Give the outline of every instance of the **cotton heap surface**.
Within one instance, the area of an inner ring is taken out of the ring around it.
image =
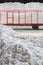
[[[7,3],[8,2],[1,4],[0,5],[0,10],[43,10],[43,3],[36,2],[32,2],[24,4],[19,2],[17,2],[11,3],[13,2]]]
[[[25,36],[21,36],[20,33],[19,34],[16,30],[15,32],[11,27],[4,26],[1,26],[1,33],[2,31],[1,36],[0,49],[0,65],[43,65],[43,37],[39,37]]]

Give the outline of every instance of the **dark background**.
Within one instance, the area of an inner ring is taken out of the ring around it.
[[[43,0],[0,0],[0,3],[9,2],[18,2],[25,3],[34,2],[38,2],[43,3]]]

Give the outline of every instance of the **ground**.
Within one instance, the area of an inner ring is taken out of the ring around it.
[[[32,27],[30,26],[25,27],[27,26],[24,27],[22,26],[23,27],[18,26],[20,27],[15,26],[14,28],[13,26],[13,29],[20,33],[22,36],[27,35],[35,36],[40,37],[38,36],[43,36],[43,26],[40,26],[38,30],[32,30]],[[39,32],[40,32],[40,33],[39,34]]]

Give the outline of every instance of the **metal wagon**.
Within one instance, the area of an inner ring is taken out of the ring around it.
[[[43,26],[43,10],[0,10],[0,20],[2,23],[2,24],[10,26],[32,26],[33,29],[38,29],[39,26]]]

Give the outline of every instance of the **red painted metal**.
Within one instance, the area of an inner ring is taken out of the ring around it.
[[[18,11],[18,24],[20,24],[20,11]]]
[[[39,26],[43,26],[43,23],[36,24],[38,23],[34,24],[30,24],[32,23],[26,24],[13,24],[9,23],[11,24],[4,24],[2,25],[13,26],[33,26],[31,25]]]
[[[14,24],[14,11],[12,11],[12,24]]]
[[[31,14],[31,26],[32,24],[32,12]]]
[[[25,17],[24,16],[25,23],[23,24],[26,24],[26,12],[23,13],[25,13],[24,15]]]
[[[2,12],[6,12],[6,23],[2,25],[6,25],[11,26],[9,25],[13,26],[18,25],[16,26],[30,26],[35,25],[42,26],[43,24],[43,23],[38,23],[38,12],[43,12],[43,10],[0,10],[0,21],[1,19],[1,14]],[[36,23],[32,23],[32,12],[37,12],[37,19]],[[31,19],[30,23],[26,23],[26,12],[30,12],[31,14]],[[24,13],[25,18],[24,16],[24,18],[25,20],[23,24],[20,23],[20,12]],[[14,21],[14,12],[18,12],[18,23],[16,24]],[[8,17],[8,13],[11,12],[12,14],[12,23],[8,23],[8,18],[11,18],[9,17]]]
[[[6,23],[8,24],[8,10],[6,13],[6,20],[7,22]]]

